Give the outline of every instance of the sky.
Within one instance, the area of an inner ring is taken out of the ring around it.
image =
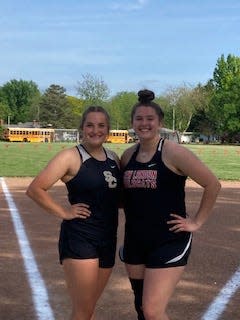
[[[65,88],[68,95],[77,96],[77,87],[83,80],[83,75],[90,74],[106,83],[112,96],[121,91],[137,91],[144,88],[152,89],[158,95],[171,88],[186,85],[194,86],[199,83],[204,84],[211,79],[218,60],[223,54],[226,58],[229,54],[240,56],[240,0],[43,0],[39,1],[29,0],[0,0],[1,7],[0,18],[0,87],[12,79],[34,81],[43,93],[51,84],[58,84]]]

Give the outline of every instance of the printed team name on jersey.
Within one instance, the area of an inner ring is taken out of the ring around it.
[[[157,187],[157,170],[127,170],[129,171],[125,171],[123,180],[125,189],[126,188],[137,188],[156,189]]]
[[[104,171],[103,173],[105,180],[108,184],[108,187],[111,188],[116,188],[117,186],[117,179],[113,176],[111,171]]]

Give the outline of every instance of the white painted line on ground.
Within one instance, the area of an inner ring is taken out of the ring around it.
[[[0,184],[2,187],[6,200],[8,204],[16,234],[18,239],[19,244],[21,253],[24,261],[24,265],[26,270],[29,282],[32,292],[33,300],[37,317],[40,320],[54,320],[53,312],[49,303],[49,299],[46,287],[43,279],[41,275],[36,262],[27,237],[20,215],[12,197],[4,180],[1,176],[0,178]]]
[[[240,266],[235,273],[222,289],[205,313],[202,317],[201,320],[215,320],[219,319],[219,318],[224,311],[227,305],[231,298],[234,294],[240,287]]]

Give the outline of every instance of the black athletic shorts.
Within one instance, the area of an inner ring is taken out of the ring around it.
[[[116,243],[116,236],[104,241],[103,240],[89,239],[87,236],[80,232],[76,232],[76,231],[63,224],[62,223],[60,234],[58,246],[59,250],[59,260],[62,265],[63,260],[67,258],[76,259],[99,259],[99,268],[111,268],[115,265]]]
[[[140,245],[139,242],[134,242],[129,243],[125,242],[124,247],[120,247],[119,254],[121,260],[126,263],[136,265],[142,264],[149,268],[164,268],[182,266],[186,265],[188,260],[189,255],[191,250],[192,238],[192,233],[186,233],[185,236],[174,239],[164,243],[160,246],[154,247],[145,245],[147,244]]]

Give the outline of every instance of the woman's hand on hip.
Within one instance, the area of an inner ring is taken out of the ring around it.
[[[89,217],[91,213],[91,211],[89,209],[89,205],[88,205],[84,203],[76,203],[78,204],[73,204],[68,212],[67,216],[63,219],[70,220],[77,218],[84,219],[85,219]]]
[[[188,217],[185,218],[179,215],[175,214],[170,214],[171,217],[173,217],[173,219],[168,221],[167,224],[171,225],[169,229],[171,231],[176,232],[174,233],[183,232],[193,232],[199,229],[200,227],[192,218]]]

